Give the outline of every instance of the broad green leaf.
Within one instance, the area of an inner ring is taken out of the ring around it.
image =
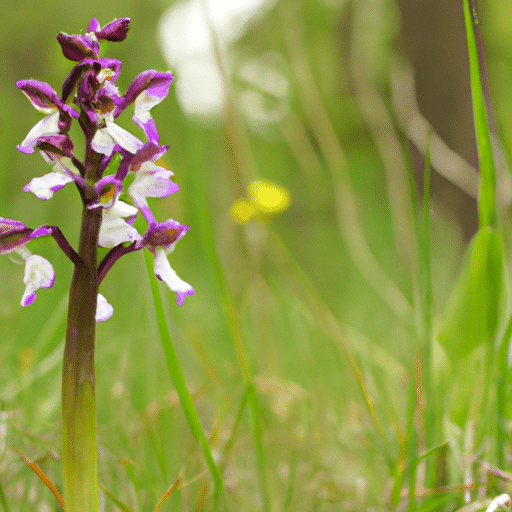
[[[492,227],[483,227],[475,236],[468,250],[468,254],[465,259],[462,270],[448,303],[445,317],[439,330],[437,337],[440,344],[445,350],[452,361],[459,361],[483,343],[491,344],[495,335],[499,318],[501,297],[503,290],[503,262],[501,237]]]

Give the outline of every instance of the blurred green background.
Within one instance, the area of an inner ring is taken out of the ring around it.
[[[421,177],[423,147],[418,142],[428,119],[447,144],[468,162],[454,160],[448,146],[435,146],[432,215],[434,308],[440,312],[452,287],[464,248],[475,227],[475,154],[462,20],[462,3],[378,0],[277,0],[252,19],[241,38],[221,50],[228,93],[221,116],[203,120],[185,115],[176,97],[179,67],[168,98],[153,111],[163,144],[171,144],[166,158],[182,190],[178,194],[151,204],[158,219],[175,218],[192,228],[170,257],[172,268],[197,290],[180,309],[165,288],[171,333],[204,427],[223,462],[230,511],[264,509],[247,412],[237,419],[245,388],[207,238],[211,233],[258,390],[270,510],[386,510],[393,460],[397,459],[407,400],[404,385],[413,375],[415,329],[413,307],[415,272],[406,166],[411,165]],[[155,325],[143,255],[135,252],[118,261],[100,288],[114,308],[113,318],[98,325],[96,359],[101,483],[136,511],[150,510],[184,469],[186,485],[166,502],[162,510],[193,510],[208,477],[200,451],[189,431],[169,378]],[[26,183],[49,170],[40,155],[23,155],[15,149],[40,117],[14,83],[30,77],[50,83],[58,92],[73,63],[63,59],[55,34],[83,32],[93,15],[104,25],[116,17],[131,17],[132,25],[126,42],[109,46],[107,55],[124,61],[117,85],[124,91],[136,75],[147,68],[169,70],[159,45],[158,26],[163,13],[175,3],[161,0],[47,1],[42,4],[22,0],[8,4],[3,0],[3,28],[0,34],[0,216],[19,220],[32,227],[57,223],[71,243],[77,245],[80,204],[75,188],[67,186],[46,203],[21,190]],[[53,262],[57,275],[53,289],[39,291],[37,302],[25,309],[18,304],[23,293],[23,267],[0,257],[0,480],[12,510],[57,511],[53,498],[8,446],[13,445],[38,462],[59,486],[60,480],[60,365],[71,265],[52,240],[38,239],[29,248]],[[503,141],[512,136],[512,54],[511,7],[495,0],[482,4],[481,18],[492,94]],[[230,217],[230,208],[253,179],[269,179],[291,191],[291,207],[265,224],[254,220],[240,227]],[[240,71],[255,60],[268,65],[287,85],[285,96],[261,88]],[[384,433],[386,448],[381,447],[347,356],[347,348],[362,371]],[[510,209],[510,185],[505,152],[499,169],[500,199],[504,217]],[[413,65],[420,111],[404,101]],[[258,107],[268,114],[257,123],[246,111]],[[120,124],[140,135],[127,114]],[[207,493],[203,507],[209,511],[212,497]]]

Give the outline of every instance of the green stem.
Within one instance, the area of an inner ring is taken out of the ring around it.
[[[199,417],[185,380],[180,363],[167,327],[164,308],[158,287],[157,280],[152,270],[152,265],[151,258],[146,251],[144,251],[154,303],[158,327],[167,363],[168,368],[171,378],[179,397],[186,419],[193,434],[198,441],[202,449],[207,464],[212,476],[214,483],[214,500],[213,509],[217,511],[218,507],[219,498],[223,498],[224,485],[221,474],[213,457],[212,452],[201,425]],[[224,508],[223,502],[221,502],[221,509]]]
[[[64,496],[67,512],[98,512],[97,480],[97,464],[96,413],[94,361],[95,339],[95,318],[98,288],[97,279],[97,252],[98,238],[102,217],[102,208],[88,210],[85,206],[83,210],[79,249],[80,263],[75,266],[70,290],[67,329],[63,365],[62,390],[62,443],[62,461]]]

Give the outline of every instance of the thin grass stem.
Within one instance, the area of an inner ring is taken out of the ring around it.
[[[97,485],[103,490],[105,494],[116,506],[122,512],[133,512],[133,510],[125,504],[120,501],[114,494],[103,485],[100,483]]]
[[[266,469],[265,454],[263,446],[257,394],[254,385],[248,362],[248,357],[241,334],[235,311],[214,243],[213,237],[207,214],[207,212],[203,209],[201,216],[203,232],[203,236],[210,260],[213,265],[220,290],[229,328],[236,352],[238,361],[244,377],[247,405],[250,411],[250,422],[256,457],[261,490],[264,504],[263,508],[265,512],[270,511],[270,499],[266,479]],[[201,201],[200,204],[206,204]]]
[[[270,511],[270,498],[266,479],[265,458],[262,439],[258,400],[249,366],[250,362],[244,344],[233,304],[215,246],[208,213],[206,209],[207,200],[204,196],[202,201],[197,201],[201,210],[199,213],[203,237],[209,258],[213,265],[218,283],[229,328],[239,364],[243,374],[247,397],[247,402],[250,412],[250,420],[264,509],[265,512]],[[244,185],[249,182],[250,176],[255,174],[255,163],[251,154],[249,141],[235,102],[231,83],[217,35],[211,22],[208,8],[204,0],[201,4],[207,22],[210,35],[212,39],[216,63],[221,76],[226,96],[224,107],[224,126],[227,152],[231,162],[234,174],[234,179],[239,195],[244,193]],[[201,186],[197,190],[203,193],[205,187]]]
[[[152,267],[153,263],[151,257],[145,251],[145,256],[151,287],[158,327],[170,375],[179,397],[186,418],[193,434],[199,442],[214,482],[214,508],[217,510],[219,498],[223,495],[223,489],[224,487],[222,477],[215,462],[208,442],[206,438],[202,427],[194,404],[189,391],[168,329],[161,297],[156,278]]]

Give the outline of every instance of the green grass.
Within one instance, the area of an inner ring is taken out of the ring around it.
[[[166,156],[182,191],[153,205],[158,219],[175,218],[192,227],[170,257],[172,267],[197,290],[180,309],[164,287],[158,287],[162,303],[156,307],[143,256],[135,252],[119,260],[100,287],[114,308],[113,319],[98,325],[96,356],[99,460],[100,498],[105,510],[152,511],[163,497],[161,511],[214,509],[231,511],[458,510],[468,503],[487,500],[510,490],[510,484],[486,470],[487,465],[510,472],[510,391],[507,352],[512,326],[506,295],[511,237],[508,188],[500,187],[510,176],[502,163],[494,164],[476,53],[468,23],[473,103],[481,172],[478,233],[471,245],[462,238],[460,224],[429,187],[431,170],[428,150],[420,166],[407,152],[390,96],[390,80],[400,58],[392,43],[399,29],[396,5],[391,0],[333,5],[318,0],[280,1],[231,50],[232,103],[224,124],[209,129],[182,115],[174,91],[154,112],[162,143],[172,144]],[[71,266],[52,241],[38,239],[29,248],[50,260],[58,272],[54,288],[38,291],[38,300],[27,309],[18,305],[23,291],[22,267],[0,257],[0,511],[59,511],[55,498],[9,446],[15,447],[37,463],[60,490],[60,373]],[[47,203],[21,191],[24,184],[47,171],[40,157],[20,155],[15,148],[38,118],[13,82],[32,76],[58,87],[68,71],[53,36],[61,30],[74,34],[96,15],[102,25],[115,17],[132,16],[132,31],[115,56],[123,59],[122,88],[143,68],[167,69],[157,46],[155,26],[168,3],[112,0],[78,5],[54,3],[48,12],[21,3],[9,10],[5,24],[0,126],[0,216],[18,219],[33,227],[46,223],[58,224],[74,245],[80,213],[75,189],[66,187]],[[236,72],[245,59],[276,50],[280,69],[290,83],[287,112],[281,121],[259,131],[245,120],[237,104],[242,85]],[[497,0],[487,5],[481,26],[501,141],[510,146],[512,127],[509,121],[512,32],[503,28],[510,15]],[[257,178],[269,179],[291,190],[291,208],[268,221],[236,225],[228,214],[232,203]],[[412,167],[419,167],[422,179],[413,177]]]

